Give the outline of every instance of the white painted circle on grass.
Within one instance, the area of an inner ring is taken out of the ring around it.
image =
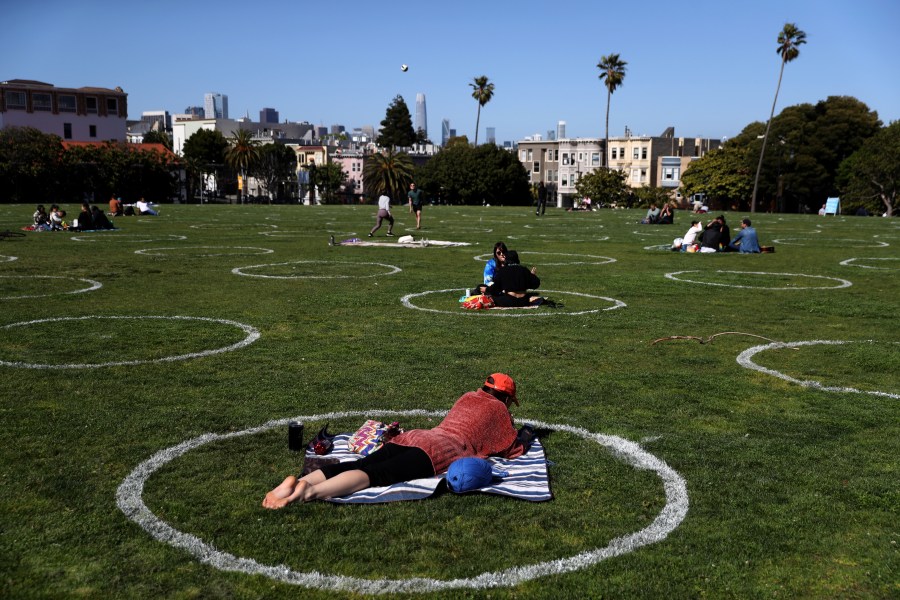
[[[0,255],[0,262],[11,262],[19,259],[17,258],[19,257],[14,256]]]
[[[874,343],[872,339],[856,342],[829,340],[813,340],[811,341],[785,342],[778,342],[752,347],[740,353],[737,358],[737,362],[743,367],[758,371],[802,386],[830,392],[847,393],[860,393],[892,398],[900,399],[900,394],[877,391],[869,391],[848,387],[842,387],[826,386],[817,381],[796,379],[778,371],[760,366],[752,360],[755,355],[766,350],[818,345],[839,345],[851,343]]]
[[[664,277],[677,281],[724,287],[766,290],[801,290],[812,289],[816,290],[839,289],[852,286],[851,282],[840,278],[793,273],[765,272],[752,272],[740,271],[718,270],[713,272],[746,275],[773,276],[783,276],[798,277],[829,280],[838,282],[838,285],[825,287],[765,287],[718,283],[705,281],[700,281],[676,277],[684,273],[701,273],[701,270],[687,270],[675,272],[666,273]]]
[[[142,495],[146,482],[155,471],[192,450],[212,442],[261,433],[277,427],[284,427],[291,421],[329,421],[349,417],[425,416],[442,418],[447,412],[418,410],[388,410],[352,411],[301,416],[271,421],[260,426],[226,434],[205,434],[160,451],[136,467],[121,483],[116,492],[116,506],[130,519],[159,541],[188,552],[201,562],[223,571],[265,576],[281,582],[312,588],[370,594],[422,593],[453,589],[483,589],[514,586],[537,578],[582,570],[609,558],[622,555],[663,540],[684,520],[690,505],[685,479],[663,461],[645,450],[637,443],[615,436],[594,433],[578,427],[527,420],[536,427],[566,432],[608,448],[613,456],[638,470],[654,472],[662,481],[666,502],[661,511],[648,526],[638,531],[615,538],[605,546],[564,558],[451,580],[420,577],[405,579],[372,579],[294,571],[283,565],[267,565],[222,551],[196,536],[179,531],[155,515],[143,502]]]
[[[252,326],[230,320],[201,317],[141,315],[143,316],[93,316],[48,318],[16,323],[0,326],[0,330],[4,330],[44,323],[56,323],[91,320],[169,320],[194,321],[223,324],[236,327],[244,331],[246,335],[244,339],[234,344],[220,348],[197,352],[146,360],[117,361],[101,363],[61,364],[40,364],[0,360],[0,366],[37,369],[73,369],[139,365],[152,363],[171,362],[204,357],[239,349],[256,341],[260,336],[259,331]]]
[[[1,300],[39,298],[58,295],[83,293],[93,291],[100,288],[103,284],[97,281],[85,278],[81,278],[65,276],[37,275],[0,275],[0,278],[7,279],[18,279],[33,280],[37,279],[58,280],[66,280],[82,282],[89,284],[88,287],[70,291],[35,294],[29,294],[13,296],[6,296],[0,297]]]
[[[225,229],[232,230],[237,229],[260,228],[279,228],[278,224],[252,223],[202,223],[190,225],[191,228],[198,229]]]
[[[536,264],[546,266],[583,265],[581,264],[599,265],[617,262],[617,260],[613,258],[602,256],[583,254],[536,252],[525,251],[517,253],[520,257],[528,255],[537,256],[554,256],[583,258],[589,260],[582,260],[561,262],[549,263],[541,262]],[[474,257],[474,261],[488,261],[492,256],[492,254],[484,254]]]
[[[646,246],[642,248],[645,250],[672,250],[672,244],[661,244],[657,245]]]
[[[434,290],[410,294],[402,297],[401,302],[405,307],[416,310],[453,315],[480,315],[494,317],[519,317],[570,316],[589,314],[617,309],[628,306],[623,302],[612,298],[576,292],[553,290],[537,290],[538,294],[552,293],[557,294],[578,296],[607,301],[613,304],[608,307],[572,312],[565,312],[558,309],[541,310],[540,308],[524,308],[520,310],[511,309],[507,310],[466,310],[461,308],[451,311],[421,307],[414,304],[411,299],[431,294],[451,292],[455,294],[464,293],[465,289],[453,288],[452,289]]]
[[[808,238],[781,238],[779,239],[774,239],[773,243],[778,244],[802,246],[816,245],[815,246],[827,245],[831,247],[859,248],[864,247],[889,247],[888,243],[883,241],[873,240],[845,239],[832,239],[824,240]],[[797,240],[802,241],[810,241],[814,244],[796,243]]]
[[[127,234],[107,232],[98,232],[96,236],[86,236],[80,235],[69,238],[74,241],[87,242],[110,241],[123,242],[128,243],[166,241],[186,240],[187,236],[172,234],[164,234],[159,237],[150,237],[140,234]]]
[[[150,256],[211,257],[237,255],[258,255],[275,253],[272,249],[256,247],[230,246],[186,246],[182,247],[152,248],[136,250],[135,254]],[[190,250],[205,250],[226,250],[222,251],[201,253],[189,253]]]
[[[840,265],[879,270],[900,270],[900,267],[893,267],[889,266],[885,267],[880,267],[855,263],[855,261],[898,261],[900,258],[895,257],[885,258],[875,258],[869,257],[867,258],[853,258],[847,259],[839,263]]]
[[[367,278],[383,276],[395,274],[403,270],[393,265],[371,262],[341,262],[318,260],[303,260],[299,261],[292,261],[281,263],[264,264],[232,268],[232,273],[243,276],[252,277],[276,279],[336,279],[359,278]],[[387,272],[362,275],[269,275],[249,273],[243,272],[246,270],[289,265],[294,264],[303,264],[340,265],[355,266],[368,265],[386,268]]]

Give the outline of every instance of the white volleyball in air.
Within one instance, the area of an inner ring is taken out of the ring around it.
[[[402,64],[400,68],[402,69],[400,70],[404,72],[408,71],[408,65],[404,64]]]

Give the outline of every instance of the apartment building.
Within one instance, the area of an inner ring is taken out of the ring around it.
[[[7,127],[32,127],[48,134],[54,134],[67,141],[111,141],[126,142],[127,94],[120,88],[110,89],[98,87],[59,88],[51,84],[38,81],[17,79],[0,82],[0,129]]]

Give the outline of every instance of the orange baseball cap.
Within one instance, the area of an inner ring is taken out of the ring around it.
[[[490,375],[485,382],[485,387],[491,388],[508,394],[518,407],[520,404],[516,396],[516,385],[513,379],[507,375],[502,373],[495,373]]]

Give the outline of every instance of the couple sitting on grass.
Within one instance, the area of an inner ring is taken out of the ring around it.
[[[483,283],[476,287],[475,292],[490,296],[494,306],[509,308],[522,308],[540,305],[545,299],[530,290],[540,287],[540,280],[536,275],[536,267],[530,269],[520,264],[517,252],[509,250],[503,242],[497,242],[494,247],[493,256],[485,266]]]
[[[459,398],[439,425],[429,430],[410,430],[393,437],[378,450],[358,460],[327,465],[300,478],[291,475],[266,495],[262,503],[264,508],[279,509],[297,501],[304,502],[343,496],[371,487],[387,486],[416,479],[427,478],[446,472],[452,462],[460,458],[498,456],[514,459],[526,453],[531,442],[527,435],[519,436],[508,408],[513,403],[518,404],[515,381],[506,374],[496,373],[489,376],[482,387]]]

